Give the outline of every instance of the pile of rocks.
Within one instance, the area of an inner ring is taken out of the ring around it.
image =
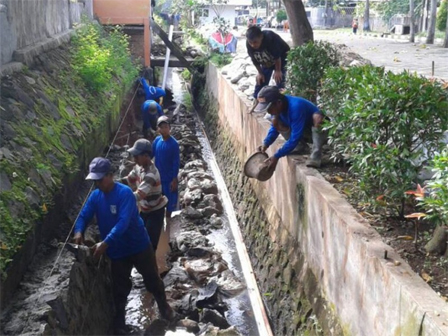
[[[239,54],[233,59],[231,63],[227,65],[222,68],[221,73],[234,84],[238,86],[238,89],[250,98],[253,98],[254,91],[254,87],[256,82],[256,76],[258,72],[249,56],[244,54]]]

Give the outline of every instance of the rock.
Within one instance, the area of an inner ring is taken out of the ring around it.
[[[230,327],[229,323],[227,321],[221,314],[214,310],[204,308],[200,315],[200,322],[206,323],[210,323],[220,328],[221,329],[226,329]]]
[[[218,277],[210,279],[217,282],[219,289],[219,293],[220,293],[227,297],[232,297],[237,295],[243,291],[246,287],[245,284],[238,279],[231,270],[224,270]]]
[[[213,214],[210,218],[210,224],[214,229],[218,229],[222,228],[223,224],[223,222],[221,218],[216,215],[218,214]]]
[[[168,329],[168,321],[160,319],[155,319],[145,331],[144,335],[146,336],[161,335],[165,335],[165,333]]]
[[[184,252],[192,248],[199,247],[204,247],[209,246],[209,242],[208,239],[196,231],[183,231],[176,235],[175,240],[176,247],[181,251]]]
[[[179,321],[178,320],[177,325],[178,327],[182,327],[186,329],[188,333],[189,332],[194,333],[194,334],[200,331],[200,330],[199,326],[197,322],[189,319],[184,319]],[[166,334],[164,335],[166,336]]]
[[[349,65],[350,67],[361,66],[362,64],[361,62],[357,60],[353,60]]]
[[[245,69],[248,76],[256,76],[258,74],[258,70],[252,65],[250,65],[245,68],[247,69]]]
[[[187,187],[191,190],[193,190],[197,189],[201,187],[201,182],[194,178],[190,178],[192,179],[189,179],[187,183]]]
[[[201,210],[202,215],[206,218],[210,218],[213,215],[221,214],[223,212],[219,212],[216,208],[210,207],[209,206]]]
[[[202,200],[199,204],[197,208],[200,209],[205,209],[206,207],[210,207],[214,208],[218,210],[218,214],[221,214],[223,211],[223,207],[221,202],[218,196],[213,194],[207,194],[209,195],[205,195]]]
[[[36,81],[32,78],[28,76],[24,76],[25,80],[29,83],[28,84],[32,85],[36,84]]]
[[[183,283],[188,282],[189,278],[187,273],[184,268],[181,268],[178,263],[175,263],[175,264],[165,276],[164,275],[163,281],[165,285],[165,287],[173,286],[174,284],[178,282]]]
[[[186,205],[194,204],[198,204],[201,201],[203,194],[201,189],[197,189],[193,190],[186,189],[185,192],[183,199]],[[189,213],[192,213],[190,210]],[[189,217],[192,218],[194,217]]]
[[[252,87],[248,88],[248,89],[244,91],[244,94],[248,96],[248,97],[252,97],[254,94],[254,87]]]
[[[203,216],[201,212],[190,206],[187,206],[183,211],[182,209],[182,214],[186,217],[184,218],[197,219],[202,218]]]
[[[14,139],[15,138],[17,134],[15,130],[13,129],[9,123],[2,123],[3,128],[2,133],[2,138],[6,140]]]
[[[448,238],[448,226],[444,226],[438,225],[434,231],[433,236],[429,242],[425,245],[425,249],[428,253],[433,254],[444,255],[448,248],[448,242],[447,244]]]
[[[213,180],[213,177],[209,174],[205,172],[191,172],[187,174],[187,178],[190,179],[194,178],[197,179],[202,180],[206,179]]]
[[[224,330],[219,330],[217,334],[217,336],[241,336],[241,335],[234,326],[232,326]]]
[[[240,79],[244,78],[246,74],[243,72],[237,74],[232,77],[231,82],[232,84],[236,84],[238,83]]]
[[[195,247],[197,248],[192,248],[187,251],[186,255],[189,257],[199,258],[203,258],[210,257],[213,252],[209,249],[204,248],[200,247]]]
[[[12,185],[6,173],[2,172],[0,172],[0,192],[2,192],[11,190]]]
[[[0,151],[4,157],[8,160],[12,160],[13,159],[13,155],[11,151],[6,147],[2,147],[1,149],[0,147]]]
[[[37,194],[35,190],[28,186],[25,189],[25,195],[28,203],[32,205],[39,205],[41,200],[39,195]],[[0,181],[0,187],[3,183],[3,181]]]
[[[204,194],[218,194],[218,189],[215,181],[207,179],[200,183],[200,186]]]
[[[196,160],[189,162],[184,166],[184,170],[187,171],[189,170],[194,171],[201,170],[205,171],[207,167],[207,164],[202,160]]]

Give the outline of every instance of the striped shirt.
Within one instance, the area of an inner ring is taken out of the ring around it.
[[[162,193],[162,188],[160,175],[158,170],[152,162],[147,169],[143,167],[136,165],[127,177],[128,184],[134,192],[134,194],[141,212],[149,212],[157,210],[165,206],[168,200]]]

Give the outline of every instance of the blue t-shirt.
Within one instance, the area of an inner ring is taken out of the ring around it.
[[[180,165],[180,154],[179,145],[175,138],[171,137],[165,141],[164,141],[162,136],[158,136],[154,141],[152,146],[153,150],[153,155],[155,159],[155,164],[160,174],[162,182],[169,182],[179,175],[178,174]]]
[[[139,214],[135,197],[133,191],[127,186],[115,181],[115,186],[109,193],[105,193],[98,189],[94,190],[91,194],[83,208],[75,224],[75,233],[84,232],[86,227],[95,215],[98,223],[101,239],[108,244],[107,255],[112,259],[118,259],[138,253],[144,250],[148,247],[150,240],[142,219]]]
[[[312,127],[313,123],[313,114],[320,113],[319,109],[312,103],[304,98],[285,95],[288,102],[288,108],[280,114],[279,119],[286,125],[290,127],[291,131],[290,137],[282,147],[273,155],[277,158],[280,158],[290,153],[298,144],[303,134],[305,127]],[[272,125],[264,141],[264,145],[268,147],[277,139],[279,132]]]
[[[162,107],[156,102],[153,100],[146,100],[142,105],[141,107],[143,123],[145,127],[145,128],[149,128],[151,124],[151,119],[156,120],[160,117],[164,115]],[[157,113],[152,115],[149,111],[149,105],[152,103],[156,103]]]
[[[144,90],[145,94],[145,100],[157,100],[160,98],[165,96],[166,94],[165,90],[162,90],[164,89],[158,87],[150,86],[148,84],[144,78],[140,78],[140,82]]]

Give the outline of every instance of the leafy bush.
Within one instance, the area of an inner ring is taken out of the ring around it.
[[[287,20],[287,14],[285,10],[282,9],[278,10],[278,11],[276,15],[276,19],[278,23],[280,23],[284,20]]]
[[[436,154],[430,164],[430,167],[434,173],[433,178],[427,182],[425,189],[430,193],[424,197],[418,198],[419,202],[427,214],[427,218],[433,220],[441,225],[448,225],[448,144],[441,153]]]
[[[88,87],[97,92],[101,90],[107,91],[110,90],[112,84],[111,80],[113,76],[124,79],[135,78],[138,73],[138,69],[130,62],[129,37],[122,33],[122,29],[119,25],[115,27],[107,34],[101,26],[97,24],[89,23],[85,21],[82,27],[79,28],[73,42],[75,49],[73,57],[73,68],[80,76]]]
[[[447,20],[448,0],[443,0],[445,1],[442,1],[439,9],[437,13],[437,17],[436,24],[437,29],[441,31],[445,31],[446,27]]]
[[[320,86],[320,82],[325,70],[330,67],[338,66],[338,54],[335,48],[330,43],[322,41],[308,43],[290,50],[287,59],[287,65],[288,75],[286,79],[287,83],[287,88],[293,95],[297,95],[305,98],[316,103],[317,93]]]
[[[331,120],[326,127],[329,131],[329,138],[334,150],[334,157],[346,157],[351,164],[351,170],[359,180],[359,186],[365,197],[370,198],[380,196],[389,206],[397,208],[402,217],[404,209],[404,193],[411,188],[416,181],[425,157],[441,149],[441,141],[443,134],[448,128],[448,95],[440,84],[406,72],[396,74],[371,66],[364,66],[347,69],[328,69],[323,82],[321,108],[331,116]]]

